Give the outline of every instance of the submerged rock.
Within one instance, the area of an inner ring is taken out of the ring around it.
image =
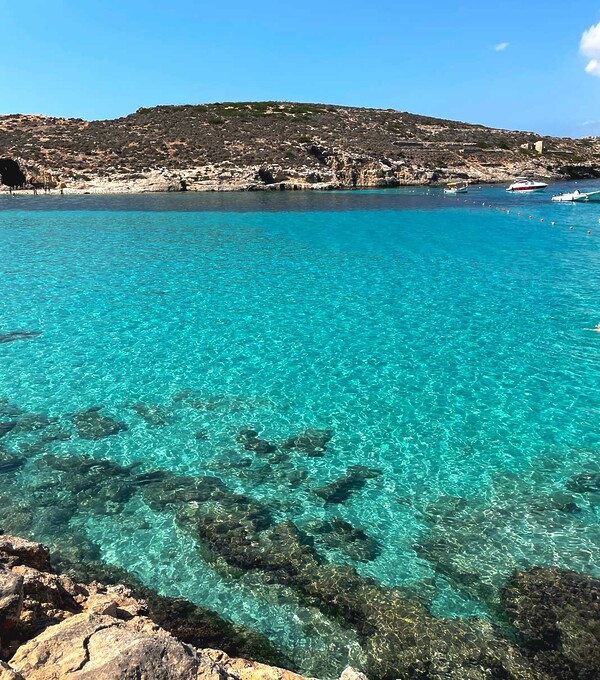
[[[0,401],[0,418],[12,418],[19,415],[23,413],[22,409],[18,406],[10,402],[10,400],[6,398],[2,398]]]
[[[315,489],[315,494],[324,499],[326,503],[342,503],[349,499],[354,492],[362,489],[366,484],[367,480],[379,477],[383,473],[379,470],[361,466],[351,466],[347,468],[346,475],[330,483]]]
[[[25,462],[26,458],[15,454],[0,450],[0,474],[5,474],[13,472],[21,467]]]
[[[58,418],[54,417],[51,418],[43,414],[32,413],[30,414],[23,415],[17,419],[17,423],[13,433],[28,433],[38,431],[58,422]]]
[[[90,457],[58,456],[49,454],[36,461],[36,465],[41,472],[45,467],[60,473],[60,489],[69,493],[73,509],[84,509],[101,514],[114,514],[120,512],[124,505],[136,492],[136,488],[132,473],[132,467],[124,467],[108,460],[98,460]]]
[[[341,551],[352,560],[364,562],[371,561],[377,558],[381,551],[381,547],[378,542],[370,537],[362,530],[339,518],[333,518],[327,521],[315,520],[307,522],[303,527],[309,533],[315,536],[326,548]]]
[[[566,482],[565,486],[569,490],[576,493],[595,493],[600,492],[600,473],[584,473],[574,477]]]
[[[277,451],[277,447],[264,439],[260,439],[256,430],[249,428],[242,428],[236,436],[236,441],[242,443],[245,449],[254,452],[259,455],[264,455],[274,453]]]
[[[10,421],[0,422],[0,437],[4,436],[13,430],[17,425],[17,420]]]
[[[101,407],[94,407],[87,410],[74,414],[72,418],[80,438],[91,440],[96,440],[117,434],[128,429],[128,426],[124,423],[117,421],[110,417],[101,415],[99,412]]]
[[[133,410],[149,424],[155,426],[166,426],[171,422],[172,416],[172,412],[164,406],[156,405],[149,405],[139,402],[137,402],[131,405],[131,409]]]
[[[534,567],[526,571],[513,573],[502,592],[501,601],[511,621],[519,633],[525,645],[540,666],[551,673],[561,670],[555,677],[578,679],[582,678],[589,679],[600,677],[600,580],[571,571],[554,568]]]
[[[4,333],[0,333],[0,344],[13,342],[22,340],[31,339],[41,335],[41,331],[28,331],[18,330]]]
[[[288,439],[282,444],[282,448],[287,449],[295,449],[300,451],[306,455],[312,457],[321,457],[326,449],[326,445],[331,439],[333,435],[332,430],[307,429],[304,433]]]

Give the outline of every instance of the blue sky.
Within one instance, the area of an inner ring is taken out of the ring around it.
[[[30,0],[25,3],[0,0],[0,34],[2,38],[2,65],[0,69],[0,113],[37,113],[93,119],[119,117],[142,107],[163,103],[196,103],[239,100],[288,100],[390,108],[502,127],[576,136],[600,134],[600,65],[600,31],[589,40],[585,55],[579,52],[583,32],[600,21],[600,1],[523,0],[440,2],[306,0],[296,3],[268,0],[262,2],[185,0],[175,2]],[[493,49],[506,42],[505,49]]]

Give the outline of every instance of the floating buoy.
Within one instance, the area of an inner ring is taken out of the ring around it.
[[[588,230],[587,233],[589,235],[591,235],[591,230]]]
[[[530,214],[529,219],[532,219],[532,217]]]
[[[572,230],[573,230],[573,226],[570,226],[569,229]]]
[[[557,223],[554,221],[552,221],[551,224],[553,226]]]
[[[542,218],[541,217],[540,222],[544,222],[544,218]]]

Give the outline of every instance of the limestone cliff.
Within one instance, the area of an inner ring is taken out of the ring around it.
[[[17,161],[31,183],[64,186],[71,191],[118,191],[323,189],[437,184],[455,177],[477,182],[499,182],[524,173],[549,178],[600,177],[600,140],[543,137],[533,133],[497,129],[388,110],[276,102],[257,102],[177,106],[165,106],[143,109],[123,118],[103,121],[89,121],[20,114],[0,116],[0,159]]]

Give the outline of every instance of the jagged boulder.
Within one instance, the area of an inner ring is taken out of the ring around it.
[[[3,568],[0,568],[0,633],[17,625],[21,612],[23,601],[23,577]]]
[[[0,562],[9,566],[24,565],[42,570],[50,568],[50,556],[49,549],[40,543],[29,541],[18,537],[7,535],[0,535]]]

